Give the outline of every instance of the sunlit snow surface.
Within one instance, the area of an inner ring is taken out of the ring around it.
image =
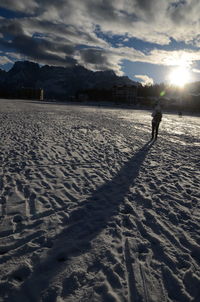
[[[1,173],[0,188],[1,192],[0,223],[0,301],[11,302],[64,302],[99,302],[124,301],[133,302],[200,301],[200,164],[199,156],[200,140],[200,117],[190,116],[179,117],[175,114],[164,114],[160,127],[158,140],[150,144],[151,130],[151,112],[145,111],[96,107],[62,105],[28,101],[0,100],[0,151]]]

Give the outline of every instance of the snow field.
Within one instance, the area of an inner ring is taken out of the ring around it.
[[[11,100],[0,100],[0,132],[1,142],[0,151],[1,173],[0,188],[1,192],[0,225],[0,301],[11,302],[23,301],[62,302],[92,301],[97,302],[127,301],[132,302],[187,301],[200,302],[200,211],[199,174],[200,118],[195,117],[164,114],[157,142],[150,142],[151,130],[151,113],[147,111],[94,107],[45,104],[38,102]]]

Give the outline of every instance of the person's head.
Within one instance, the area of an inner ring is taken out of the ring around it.
[[[162,110],[160,103],[157,103],[155,107],[155,111],[159,112],[163,111]]]

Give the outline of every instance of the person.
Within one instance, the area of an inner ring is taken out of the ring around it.
[[[158,103],[155,108],[152,114],[153,119],[152,120],[152,140],[155,139],[155,140],[157,139],[159,126],[162,119],[162,112],[160,104]]]

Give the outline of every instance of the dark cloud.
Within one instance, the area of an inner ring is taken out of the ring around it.
[[[103,50],[95,49],[91,48],[93,49],[84,49],[80,51],[80,56],[82,60],[86,63],[97,65],[101,64],[102,65],[106,65],[107,67],[108,63],[107,52]]]
[[[101,1],[86,1],[86,7],[90,13],[90,15],[96,19],[97,20],[101,19],[103,17],[104,20],[114,20],[118,19],[118,15],[117,10],[115,6],[115,1],[109,0],[111,1],[103,0]]]
[[[13,21],[12,22],[8,22],[5,20],[4,19],[2,23],[1,21],[0,28],[0,33],[6,37],[8,36],[6,35],[12,36],[16,36],[20,35],[24,33],[24,31],[21,24],[19,22]]]
[[[8,22],[0,26],[0,32],[2,32],[6,38],[0,38],[0,44],[6,49],[13,50],[18,52],[22,54],[31,59],[41,62],[56,65],[54,64],[60,65],[64,64],[65,66],[70,64],[74,64],[77,62],[72,58],[67,58],[73,55],[74,51],[74,45],[70,44],[58,43],[54,43],[54,41],[48,40],[44,38],[40,37],[41,38],[36,38],[29,36],[25,34],[21,24],[16,21],[11,23]]]
[[[180,26],[181,24],[184,25],[187,21],[188,17],[188,13],[190,16],[191,10],[191,6],[185,1],[177,1],[173,3],[169,6],[168,12],[169,10],[169,15],[171,19],[175,24]],[[191,21],[193,21],[192,18]]]
[[[115,53],[113,49],[108,50],[93,48],[87,49],[89,48],[84,48],[86,49],[81,49],[76,52],[76,58],[79,64],[82,65],[87,68],[96,71],[113,70],[117,73],[115,74],[122,75],[123,73],[120,69],[120,63],[122,58],[119,53]]]

